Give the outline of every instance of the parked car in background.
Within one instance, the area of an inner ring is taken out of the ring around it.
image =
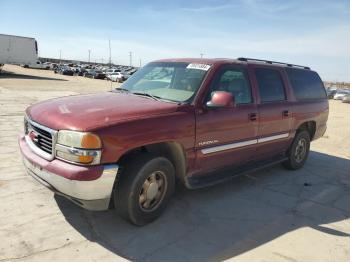
[[[106,76],[107,76],[114,73],[120,72],[120,70],[115,68],[113,69],[107,69],[105,72]]]
[[[53,70],[55,70],[58,66],[58,64],[56,63],[51,63],[50,68],[48,69]]]
[[[51,67],[51,63],[49,62],[45,62],[44,64],[43,62],[44,69],[45,69],[49,70]]]
[[[37,61],[33,63],[23,64],[22,67],[26,68],[41,69],[47,69],[49,68],[47,64],[41,62],[41,61]]]
[[[336,94],[337,90],[338,89],[327,89],[326,92],[327,90],[327,95],[328,99],[333,99],[335,94]]]
[[[59,64],[57,65],[53,68],[54,73],[58,73],[61,67],[63,67],[63,65]]]
[[[135,73],[135,71],[136,73],[138,69],[134,68],[130,70],[129,69],[128,74],[129,76]]]
[[[120,72],[117,72],[107,75],[107,79],[111,80],[113,82],[122,82],[126,80],[125,75]]]
[[[346,96],[345,94],[342,100],[343,103],[350,103],[350,94],[346,94]]]
[[[350,91],[341,89],[338,89],[336,93],[333,98],[335,100],[342,100],[345,95],[350,94]]]
[[[106,76],[102,71],[94,69],[90,69],[88,70],[84,73],[85,78],[86,77],[87,77],[95,79],[105,79],[106,77]]]
[[[74,75],[74,71],[68,66],[63,66],[58,69],[58,73],[64,75],[68,75],[72,76]]]
[[[213,185],[239,175],[282,162],[287,169],[296,170],[302,168],[307,160],[311,141],[320,138],[326,131],[329,107],[325,89],[319,75],[308,67],[246,58],[232,59],[172,59],[153,61],[142,68],[119,89],[105,93],[66,97],[41,102],[26,109],[23,134],[18,139],[25,167],[29,174],[48,188],[86,209],[95,210],[106,210],[113,205],[122,217],[137,225],[144,225],[158,218],[166,207],[175,189],[175,180],[190,189]]]
[[[82,67],[78,67],[75,71],[75,75],[80,76],[84,76],[84,73],[88,71],[86,69]]]

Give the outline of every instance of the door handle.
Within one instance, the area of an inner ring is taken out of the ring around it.
[[[256,121],[257,119],[257,114],[255,113],[250,113],[249,115],[248,113],[249,120],[252,121]]]
[[[289,111],[288,110],[284,110],[282,113],[283,118],[284,117],[288,117],[289,115]]]

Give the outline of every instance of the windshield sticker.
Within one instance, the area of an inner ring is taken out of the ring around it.
[[[185,68],[190,69],[197,69],[201,70],[208,71],[211,66],[212,65],[204,64],[200,64],[192,63],[190,64]]]

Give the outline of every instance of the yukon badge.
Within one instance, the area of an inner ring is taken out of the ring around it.
[[[214,144],[220,142],[217,140],[211,140],[207,141],[203,141],[198,143],[199,146],[202,146]]]

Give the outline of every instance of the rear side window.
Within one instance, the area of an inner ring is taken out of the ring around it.
[[[283,82],[280,74],[277,70],[265,68],[257,68],[255,71],[256,76],[258,84],[261,101],[262,102],[269,102],[282,101],[286,99]]]
[[[296,98],[297,100],[320,99],[326,99],[326,92],[323,84],[320,78],[316,72],[301,69],[297,69],[287,68],[286,71]]]

